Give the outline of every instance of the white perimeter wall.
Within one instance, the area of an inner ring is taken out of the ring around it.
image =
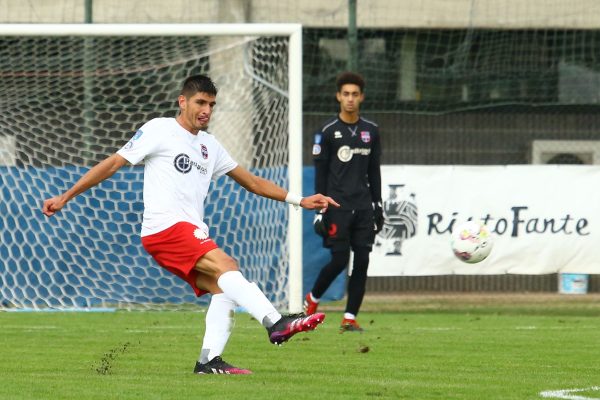
[[[375,0],[357,0],[358,27],[462,28],[467,27],[506,28],[567,28],[598,29],[600,25],[600,1],[595,0]],[[348,0],[305,0],[301,1],[273,0],[169,0],[167,4],[162,0],[93,0],[93,21],[97,23],[179,23],[254,22],[290,22],[301,23],[308,27],[346,27],[348,20]],[[85,0],[44,0],[32,1],[0,0],[0,23],[84,23],[85,13]]]

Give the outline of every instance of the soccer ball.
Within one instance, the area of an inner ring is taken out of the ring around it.
[[[471,264],[481,262],[490,254],[492,247],[492,242],[489,230],[482,222],[476,221],[467,221],[454,227],[451,237],[451,243],[452,249],[456,257],[462,261]]]

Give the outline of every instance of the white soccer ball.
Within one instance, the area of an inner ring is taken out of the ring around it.
[[[493,245],[490,233],[487,227],[481,221],[468,221],[454,226],[451,237],[451,246],[454,253],[457,258],[462,261],[471,264],[480,262],[487,258],[491,251]]]

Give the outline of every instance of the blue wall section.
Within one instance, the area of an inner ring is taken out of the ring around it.
[[[315,280],[322,267],[330,261],[330,253],[328,249],[323,248],[321,237],[314,232],[312,224],[314,216],[314,211],[303,210],[303,284],[304,288],[303,293],[310,291]],[[346,274],[342,273],[332,284],[321,299],[325,301],[332,300],[338,300],[344,297],[346,281]],[[303,194],[308,195],[314,193],[314,168],[310,167],[305,167],[303,173]]]
[[[125,168],[86,194],[76,198],[55,217],[47,218],[41,213],[42,202],[47,197],[58,194],[88,170],[80,167],[50,168],[14,168],[0,167],[0,299],[5,302],[25,306],[41,305],[38,299],[45,299],[48,306],[73,306],[92,307],[101,303],[100,298],[112,303],[125,302],[170,302],[193,301],[189,287],[157,266],[141,245],[139,234],[142,211],[142,168]],[[128,280],[120,272],[128,267]]]
[[[113,301],[144,302],[190,302],[197,301],[186,284],[157,266],[142,248],[139,237],[140,223],[143,211],[142,196],[142,167],[127,167],[86,194],[76,198],[56,217],[48,219],[41,214],[41,205],[44,198],[61,192],[88,169],[78,167],[52,168],[45,169],[0,167],[0,300],[56,297],[50,305],[65,305],[71,301],[80,306],[94,306],[95,298],[107,298]],[[207,199],[206,212],[218,244],[226,251],[242,254],[239,260],[243,273],[245,268],[266,270],[279,263],[277,249],[270,244],[260,243],[265,221],[285,221],[286,207],[272,207],[269,199],[255,199],[251,202],[243,201],[250,195],[228,178],[223,176],[214,184],[221,192]],[[312,230],[313,212],[303,211],[304,231],[304,293],[309,291],[319,271],[329,261],[329,251],[322,247],[321,239]],[[325,295],[324,300],[340,299],[344,296],[345,276],[340,276]],[[314,191],[314,170],[308,167],[304,170],[303,193],[308,194]],[[285,225],[272,224],[267,228],[275,231],[275,236],[283,236]],[[123,268],[133,268],[133,277],[125,280],[119,272]],[[235,222],[227,215],[232,209],[244,217]],[[268,250],[260,255],[251,250],[252,243]],[[281,175],[281,171],[261,171],[262,176],[273,179],[269,174]],[[275,294],[283,290],[274,284],[265,291]],[[90,291],[79,298],[74,287]],[[263,281],[274,282],[266,275]]]

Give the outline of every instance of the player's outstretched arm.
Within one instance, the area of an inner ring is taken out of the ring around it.
[[[98,184],[111,176],[118,170],[127,163],[126,159],[115,153],[93,167],[86,173],[68,190],[62,194],[45,200],[42,209],[43,214],[49,217],[62,209],[67,202],[81,193]]]
[[[269,180],[257,176],[240,166],[238,166],[226,174],[247,190],[258,195],[268,198],[280,201],[287,201],[290,197],[288,191]],[[297,202],[291,201],[292,204],[296,204],[307,209],[325,209],[330,206],[339,207],[339,204],[329,197],[321,194],[315,194],[310,196],[301,198],[298,196]]]

